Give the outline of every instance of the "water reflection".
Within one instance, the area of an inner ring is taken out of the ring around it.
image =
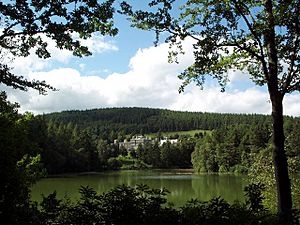
[[[175,170],[169,171],[160,170],[156,171],[124,171],[100,173],[92,175],[76,176],[72,176],[60,178],[51,178],[43,179],[34,186],[32,190],[32,200],[41,201],[41,194],[47,195],[55,190],[56,190],[59,198],[63,198],[66,194],[71,199],[79,199],[80,196],[77,190],[82,186],[89,186],[94,188],[99,194],[109,190],[115,186],[125,184],[130,186],[134,186],[138,184],[146,184],[153,188],[167,188],[170,192],[167,199],[178,207],[184,204],[188,200],[195,198],[206,201],[212,198],[220,196],[230,202],[234,202],[236,200],[243,200],[243,189],[247,182],[246,177],[230,175],[213,175],[215,174],[197,175],[192,173],[180,172]]]
[[[246,177],[231,175],[222,175],[213,174],[209,175],[203,175],[195,176],[192,180],[192,185],[197,197],[202,200],[208,200],[212,198],[220,196],[230,202],[233,202],[237,200],[244,201],[244,195],[243,190],[247,182]]]

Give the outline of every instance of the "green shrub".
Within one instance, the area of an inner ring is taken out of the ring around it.
[[[228,173],[229,171],[227,167],[223,165],[222,164],[219,168],[219,173]]]
[[[114,157],[110,158],[109,157],[107,164],[108,162],[108,168],[114,170],[119,170],[122,166],[122,162],[116,158],[112,158]]]
[[[168,192],[166,189],[152,189],[145,185],[139,185],[132,187],[122,185],[102,194],[97,194],[96,191],[89,187],[81,187],[80,191],[81,199],[73,203],[56,199],[56,193],[51,194],[42,201],[39,211],[36,214],[40,222],[36,224],[75,225],[218,225],[279,225],[285,223],[280,223],[279,218],[263,207],[262,202],[262,192],[263,186],[259,184],[252,184],[245,188],[247,199],[245,203],[238,203],[230,204],[219,197],[205,202],[197,200],[191,200],[179,209],[168,206],[166,196]],[[294,211],[294,224],[299,225],[299,212]]]
[[[246,166],[239,165],[235,165],[233,169],[233,172],[236,174],[247,174],[248,172],[248,168],[244,167]]]

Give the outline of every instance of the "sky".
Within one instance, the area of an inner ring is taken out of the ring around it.
[[[47,39],[50,52],[52,57],[46,60],[40,59],[33,54],[25,58],[15,58],[10,64],[16,74],[21,74],[28,79],[43,80],[58,89],[58,91],[49,91],[46,96],[40,95],[34,89],[27,92],[16,90],[0,85],[0,89],[5,90],[10,101],[17,102],[21,105],[20,112],[28,111],[37,114],[69,110],[80,110],[111,107],[147,107],[186,111],[237,113],[249,113],[270,114],[271,106],[266,88],[258,87],[248,79],[248,74],[240,71],[228,71],[230,81],[223,93],[215,80],[207,80],[203,90],[193,84],[189,85],[184,93],[179,94],[178,90],[182,81],[177,77],[185,68],[193,63],[192,46],[192,40],[188,39],[183,42],[185,54],[180,56],[178,64],[168,64],[168,44],[161,42],[156,48],[153,43],[155,36],[154,32],[143,31],[130,27],[124,16],[119,15],[115,16],[115,23],[119,30],[117,37],[105,37],[95,33],[89,40],[84,40],[83,44],[89,47],[93,55],[88,57],[79,58],[74,56],[68,50],[58,50],[52,40]],[[300,116],[300,94],[285,95],[284,104],[284,115]]]

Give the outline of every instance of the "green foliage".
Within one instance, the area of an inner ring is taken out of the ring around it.
[[[159,168],[190,168],[192,163],[195,170],[199,172],[225,172],[246,173],[251,166],[255,154],[259,152],[267,146],[270,138],[270,130],[268,124],[270,117],[259,115],[242,115],[178,112],[166,110],[138,108],[117,108],[113,109],[105,109],[81,111],[71,111],[34,117],[29,124],[29,134],[32,140],[42,149],[41,158],[49,174],[73,172],[102,171],[110,168],[108,162],[109,158],[116,158],[121,155],[125,157],[129,154],[133,158],[138,160],[128,162],[118,158],[123,162],[123,168],[134,169],[154,167]],[[178,138],[178,144],[167,143],[162,146],[148,143],[128,152],[123,146],[119,147],[113,142],[119,138],[130,137],[134,135],[134,130],[139,130],[143,127],[148,127],[143,130],[163,130],[164,126],[160,127],[162,119],[171,123],[168,129],[175,129],[181,126],[186,127],[200,124],[215,127],[211,132],[199,133],[193,137],[184,132],[169,132],[170,138]],[[296,138],[297,126],[293,129],[290,128],[291,142]],[[285,117],[286,122],[293,124],[297,122],[298,118]],[[296,157],[293,161],[297,167]],[[131,125],[136,127],[131,131]],[[152,121],[159,121],[153,125]],[[235,122],[235,125],[226,125]]]
[[[1,91],[0,94],[0,110],[1,116],[3,116],[12,117],[13,115],[16,116],[18,111],[17,108],[18,110],[19,105],[16,103],[12,103],[8,101],[7,102],[7,97],[5,92]]]
[[[1,108],[0,115],[0,173],[1,180],[0,185],[0,221],[6,221],[7,224],[32,224],[36,221],[33,219],[36,211],[36,205],[31,203],[30,198],[30,188],[43,173],[40,158],[36,144],[31,142],[28,135],[29,131],[28,125],[33,118],[29,115],[19,115],[17,109],[17,104],[12,104],[6,100],[6,95],[2,92],[0,96],[0,104]],[[35,157],[31,156],[33,155],[38,155]]]
[[[15,56],[27,57],[33,48],[36,55],[41,58],[48,58],[51,56],[48,50],[47,38],[54,40],[58,48],[72,51],[75,56],[83,56],[92,54],[87,47],[82,45],[79,39],[88,39],[93,33],[98,32],[102,35],[116,35],[118,30],[114,28],[113,19],[114,9],[112,5],[114,1],[110,0],[101,2],[90,0],[72,0],[68,1],[30,1],[0,2],[0,7],[1,27],[2,29],[0,37],[0,56],[3,57],[9,53]],[[30,81],[22,76],[13,74],[10,67],[3,62],[0,62],[0,83],[18,89],[26,91],[30,88],[38,90],[41,94],[45,94],[47,89],[56,90],[48,85],[43,81]]]
[[[261,124],[251,125],[240,125],[230,126],[226,128],[222,128],[212,131],[211,135],[207,135],[198,141],[192,154],[192,162],[194,170],[199,173],[205,173],[210,172],[248,174],[252,183],[260,183],[264,185],[266,189],[262,190],[265,199],[262,199],[263,205],[273,211],[276,210],[276,189],[274,173],[274,167],[272,161],[272,151],[270,143],[270,135],[268,126]],[[296,120],[286,128],[286,133],[288,134],[287,143],[288,160],[289,164],[289,170],[291,177],[293,204],[293,208],[298,209],[300,200],[299,185],[299,155],[293,149],[297,150],[296,144],[298,128],[298,120]],[[292,150],[289,146],[295,146]]]
[[[250,0],[244,1],[239,0],[233,1],[210,1],[202,0],[198,1],[188,0],[180,6],[175,0],[164,0],[149,2],[150,10],[135,10],[126,2],[121,3],[121,12],[129,17],[133,27],[146,30],[154,30],[156,34],[156,43],[158,43],[160,35],[166,37],[165,42],[170,43],[169,62],[178,62],[178,55],[183,53],[182,41],[189,38],[194,41],[193,50],[195,62],[186,69],[179,76],[183,81],[180,92],[191,82],[203,88],[207,75],[216,78],[223,91],[228,80],[228,74],[230,70],[240,69],[249,72],[252,80],[258,85],[270,84],[275,78],[279,91],[284,94],[299,90],[299,82],[297,72],[299,68],[299,38],[297,21],[299,20],[299,4],[297,0],[291,1],[254,1]],[[267,64],[275,59],[276,74],[271,74],[272,67]],[[288,64],[290,68],[286,70],[281,62]],[[173,13],[177,6],[179,13]]]
[[[265,189],[263,192],[263,194],[265,198],[263,202],[265,206],[274,211],[276,209],[274,203],[276,201],[275,182],[274,171],[274,167],[272,163],[272,159],[271,150],[270,146],[267,148],[262,150],[257,154],[255,156],[249,171],[249,176],[252,183],[260,183],[265,185]]]
[[[163,189],[152,189],[145,185],[137,185],[136,187],[118,186],[107,192],[102,194],[97,194],[91,187],[81,187],[80,191],[81,199],[73,203],[66,201],[57,200],[56,193],[51,194],[44,199],[40,206],[39,216],[40,224],[59,224],[63,225],[100,224],[106,224],[125,225],[130,224],[151,225],[155,224],[160,225],[212,225],[216,224],[229,225],[251,225],[255,224],[276,225],[282,224],[276,215],[271,213],[260,204],[256,204],[257,198],[261,199],[261,186],[250,185],[247,190],[249,198],[248,204],[235,203],[231,205],[219,197],[206,202],[196,200],[192,200],[186,203],[183,207],[176,209],[168,206],[166,198],[167,190]],[[295,211],[293,224],[299,224],[298,215]]]
[[[65,203],[56,199],[55,193],[45,197],[41,205],[42,206],[43,218],[42,224],[71,224],[75,225],[80,224],[113,224],[117,225],[136,224],[143,224],[147,225],[154,224],[172,224],[173,221],[177,221],[178,219],[177,211],[174,209],[163,207],[163,204],[167,202],[165,196],[167,192],[165,189],[151,189],[147,186],[143,185],[139,185],[134,188],[123,185],[124,186],[119,186],[106,193],[99,195],[94,190],[89,187],[81,187],[80,191],[81,197],[75,204]]]
[[[294,123],[290,124],[289,123],[288,130],[286,140],[286,151],[288,156],[299,156],[300,154],[300,144],[299,146],[300,140],[300,125],[299,121],[295,121]],[[299,169],[298,171],[300,171]]]
[[[148,143],[143,146],[142,145],[138,146],[137,153],[137,158],[145,163],[154,167],[155,168],[191,168],[191,153],[194,151],[195,141],[194,139],[188,139],[182,138],[178,144],[172,144],[169,142],[164,143],[162,146],[159,146],[157,142],[153,144]]]
[[[275,211],[277,207],[273,204],[276,200],[275,184],[274,169],[272,162],[271,148],[270,146],[262,150],[253,157],[252,165],[249,170],[248,173],[251,182],[256,183],[260,183],[264,184],[265,188],[263,192],[264,197],[263,204],[271,210]],[[288,158],[291,177],[291,183],[293,202],[293,208],[299,209],[300,198],[299,185],[300,183],[298,166],[299,162],[298,157],[290,157]]]
[[[178,2],[171,0],[150,1],[149,5],[150,9],[134,11],[132,7],[126,2],[121,3],[122,13],[126,14],[132,22],[132,26],[146,30],[154,30],[156,34],[156,43],[158,43],[160,34],[166,37],[165,41],[170,45],[169,62],[178,62],[177,54],[184,54],[182,41],[189,39],[193,41],[193,49],[194,61],[178,77],[184,81],[178,91],[182,93],[188,84],[194,83],[202,89],[207,77],[216,79],[223,92],[228,81],[228,74],[233,70],[239,70],[249,74],[250,79],[257,85],[266,85],[272,106],[273,140],[273,154],[276,177],[278,201],[278,212],[282,215],[287,215],[291,213],[292,204],[291,189],[284,143],[285,139],[283,125],[283,101],[285,94],[300,90],[300,83],[299,74],[300,66],[299,21],[300,13],[298,0],[285,1],[277,0],[254,1],[250,0],[219,1],[211,0],[186,0],[179,9],[179,13],[172,10]]]
[[[167,137],[171,139],[176,139],[180,137],[181,136],[186,136],[200,138],[198,137],[205,135],[203,134],[208,134],[212,131],[208,130],[189,130],[185,131],[172,131],[166,132],[154,133],[146,134],[146,136],[148,136],[152,138],[155,138],[159,136],[163,137]]]
[[[107,164],[108,162],[108,168],[113,170],[117,170],[121,168],[122,166],[122,161],[118,160],[120,159],[115,158],[111,157],[113,158],[109,158]]]
[[[107,165],[108,158],[117,156],[118,154],[116,147],[108,145],[106,142],[96,139],[92,134],[85,130],[79,130],[76,125],[70,123],[66,124],[57,124],[52,121],[46,122],[43,117],[35,117],[33,122],[30,125],[31,130],[30,135],[32,141],[37,142],[39,147],[42,149],[41,154],[42,161],[44,162],[45,167],[50,174],[57,173],[76,172],[99,171],[104,169]]]
[[[197,200],[193,200],[189,202],[184,206],[182,208],[182,223],[185,224],[197,225],[198,224],[229,224],[230,221],[233,225],[235,221],[231,221],[229,209],[230,211],[230,206],[227,202],[222,199],[218,198],[214,198],[216,199],[213,199],[208,202],[202,202]]]
[[[161,151],[157,143],[153,144],[149,143],[146,143],[144,146],[140,145],[138,147],[136,151],[137,151],[137,159],[138,159],[149,165],[151,165],[154,167],[160,167],[161,165]]]
[[[121,155],[116,158],[121,162],[122,166],[121,169],[128,170],[133,170],[150,169],[151,167],[151,166],[145,163],[139,159],[133,157],[129,155],[125,156],[121,156]],[[132,152],[133,152],[133,150],[129,151]]]
[[[262,192],[265,188],[265,186],[261,183],[255,184],[253,183],[245,187],[245,193],[247,199],[246,202],[247,206],[248,204],[249,209],[255,212],[259,212],[265,210],[263,205],[263,201],[264,197],[263,198]]]
[[[271,121],[271,117],[263,115],[251,114],[240,114],[189,112],[172,111],[163,109],[141,108],[133,107],[135,108],[107,108],[101,109],[64,111],[59,113],[52,113],[43,115],[43,119],[49,122],[51,121],[56,124],[62,124],[66,125],[70,123],[77,126],[78,130],[86,130],[104,140],[108,140],[112,143],[114,139],[118,139],[118,137],[126,135],[128,136],[136,134],[140,134],[141,129],[146,134],[155,134],[160,133],[160,136],[171,136],[185,134],[192,136],[194,136],[194,131],[198,133],[205,130],[210,134],[210,130],[217,129],[226,126],[237,124],[264,124]],[[292,118],[286,116],[287,120],[291,120]]]
[[[196,145],[195,150],[192,154],[192,161],[194,169],[199,172],[216,172],[225,173],[229,172],[236,173],[248,173],[248,171],[252,165],[256,154],[264,149],[268,144],[270,137],[270,132],[267,125],[263,124],[253,124],[249,125],[245,124],[238,124],[213,130],[211,135],[207,135],[198,141]]]
[[[219,168],[218,172],[221,173],[228,173],[229,171],[229,170],[226,166],[222,165],[219,167]]]
[[[16,166],[18,171],[20,171],[20,172],[24,178],[24,182],[26,186],[31,187],[37,180],[42,178],[45,177],[47,172],[46,171],[41,162],[41,157],[42,156],[38,155],[34,157],[26,154],[23,157],[20,161],[18,161]]]
[[[233,167],[233,172],[237,174],[247,174],[248,172],[248,167],[241,165],[238,164]]]
[[[45,197],[44,195],[41,203],[40,204],[40,218],[41,224],[53,224],[56,219],[59,215],[63,208],[62,200],[58,200],[56,196],[56,191],[54,191],[54,192]]]

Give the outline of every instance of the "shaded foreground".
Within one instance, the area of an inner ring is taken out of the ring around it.
[[[80,187],[81,199],[75,202],[70,202],[70,200],[57,200],[55,192],[44,198],[38,208],[37,203],[35,203],[32,208],[30,224],[93,225],[113,224],[116,225],[131,225],[135,224],[146,225],[172,225],[225,224],[231,225],[240,224],[248,225],[261,224],[285,224],[285,221],[280,221],[276,214],[270,213],[262,204],[263,198],[261,194],[263,187],[259,184],[251,184],[245,188],[245,195],[247,200],[243,203],[238,203],[230,204],[220,198],[215,198],[207,202],[203,202],[196,200],[192,200],[188,202],[182,207],[177,209],[167,202],[166,197],[168,191],[165,189],[151,189],[145,185],[138,185],[133,188],[125,185],[119,186],[103,194],[97,194],[91,187]],[[299,224],[299,213],[295,212],[293,216],[293,224]]]

